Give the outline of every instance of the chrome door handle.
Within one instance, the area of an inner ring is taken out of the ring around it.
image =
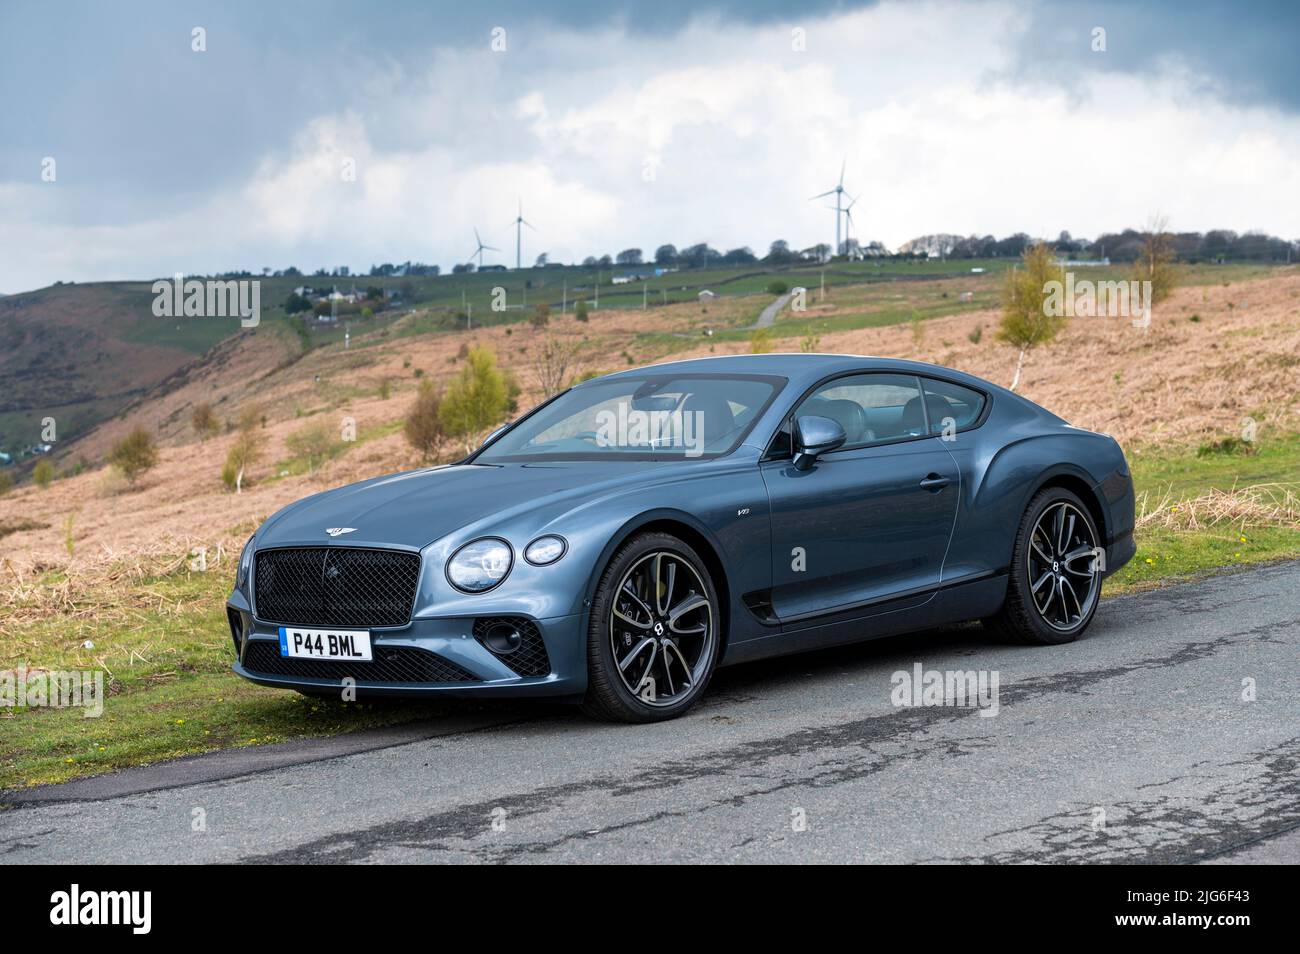
[[[933,492],[937,492],[950,484],[951,482],[950,478],[935,473],[931,473],[924,479],[920,481],[920,487]]]

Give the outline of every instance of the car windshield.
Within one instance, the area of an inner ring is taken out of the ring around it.
[[[648,373],[593,381],[568,391],[523,420],[485,447],[475,458],[477,464],[542,460],[683,459],[715,457],[730,452],[738,445],[786,381],[782,377],[751,375],[656,375]]]

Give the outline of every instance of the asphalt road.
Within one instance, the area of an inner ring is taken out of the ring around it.
[[[409,729],[191,759],[0,799],[0,858],[5,862],[514,862],[568,861],[835,862],[1300,862],[1300,563],[1288,563],[1106,602],[1085,640],[1060,648],[1022,648],[998,644],[978,627],[928,633],[721,671],[702,705],[682,720],[643,728],[595,724],[568,710],[545,706],[467,710]],[[988,669],[999,674],[997,715],[951,706],[897,707],[891,701],[893,673]],[[1253,680],[1254,701],[1243,699],[1243,680]]]

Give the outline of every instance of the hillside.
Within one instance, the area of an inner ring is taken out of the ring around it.
[[[557,311],[583,297],[604,307],[659,307],[692,300],[705,287],[727,297],[759,294],[772,279],[815,286],[823,280],[821,270],[807,267],[767,269],[751,266],[671,272],[645,282],[612,285],[614,269],[557,267],[425,277],[352,278],[292,277],[261,278],[261,325],[243,330],[234,318],[157,318],[152,312],[152,282],[65,284],[0,298],[0,333],[7,346],[0,354],[0,450],[14,450],[40,440],[42,418],[56,419],[61,451],[72,440],[139,401],[148,399],[175,374],[190,375],[198,358],[231,337],[253,337],[270,349],[323,345],[342,340],[343,328],[291,326],[282,306],[292,290],[301,284],[344,290],[374,286],[397,294],[392,306],[365,320],[353,315],[346,320],[354,337],[377,332],[415,309],[421,320],[405,324],[402,335],[463,329],[469,315],[476,327],[520,322],[540,302]],[[828,285],[912,279],[920,273],[949,278],[969,271],[969,263],[839,263],[825,269]],[[494,297],[495,288],[504,289],[504,297]]]
[[[444,382],[459,371],[461,348],[471,342],[490,346],[524,386],[521,407],[540,398],[531,356],[543,333],[562,335],[580,346],[578,371],[603,372],[671,357],[748,352],[748,334],[725,331],[725,323],[748,322],[770,298],[757,296],[731,302],[669,306],[657,313],[654,332],[647,332],[641,311],[600,311],[586,324],[556,316],[547,332],[520,325],[421,335],[405,333],[409,315],[343,349],[339,344],[318,348],[299,358],[253,334],[235,338],[130,407],[121,420],[107,421],[66,452],[97,460],[126,429],[140,423],[161,435],[162,461],[136,492],[120,493],[102,467],[42,489],[24,485],[0,499],[0,530],[33,524],[3,537],[0,552],[14,566],[87,566],[133,554],[183,552],[191,546],[233,545],[277,507],[317,490],[419,464],[400,434],[400,424],[422,376]],[[1300,429],[1300,270],[1287,267],[1250,280],[1186,285],[1165,304],[1148,332],[1135,331],[1124,319],[1073,319],[1055,343],[1030,354],[1021,391],[1076,424],[1116,435],[1133,455],[1162,452],[1240,433],[1244,417],[1255,419],[1261,438]],[[852,289],[839,290],[804,316],[783,313],[774,327],[774,349],[880,354],[938,362],[1006,384],[1013,370],[1015,353],[995,340],[996,312],[978,301],[956,314],[900,322],[899,313],[921,314],[928,301],[950,302],[932,281],[891,285],[865,304]],[[222,419],[233,419],[247,407],[263,418],[267,453],[243,495],[228,493],[218,478],[232,434],[198,443],[188,426],[188,409],[199,399],[213,401]],[[346,416],[355,419],[359,440],[311,475],[286,449],[285,438],[310,420],[325,420],[336,429]],[[703,320],[724,326],[710,339],[698,335]],[[72,554],[65,538],[71,518]]]

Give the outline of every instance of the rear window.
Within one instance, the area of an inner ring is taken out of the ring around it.
[[[931,433],[937,435],[950,434],[971,426],[979,419],[987,399],[980,392],[943,380],[922,378]]]

